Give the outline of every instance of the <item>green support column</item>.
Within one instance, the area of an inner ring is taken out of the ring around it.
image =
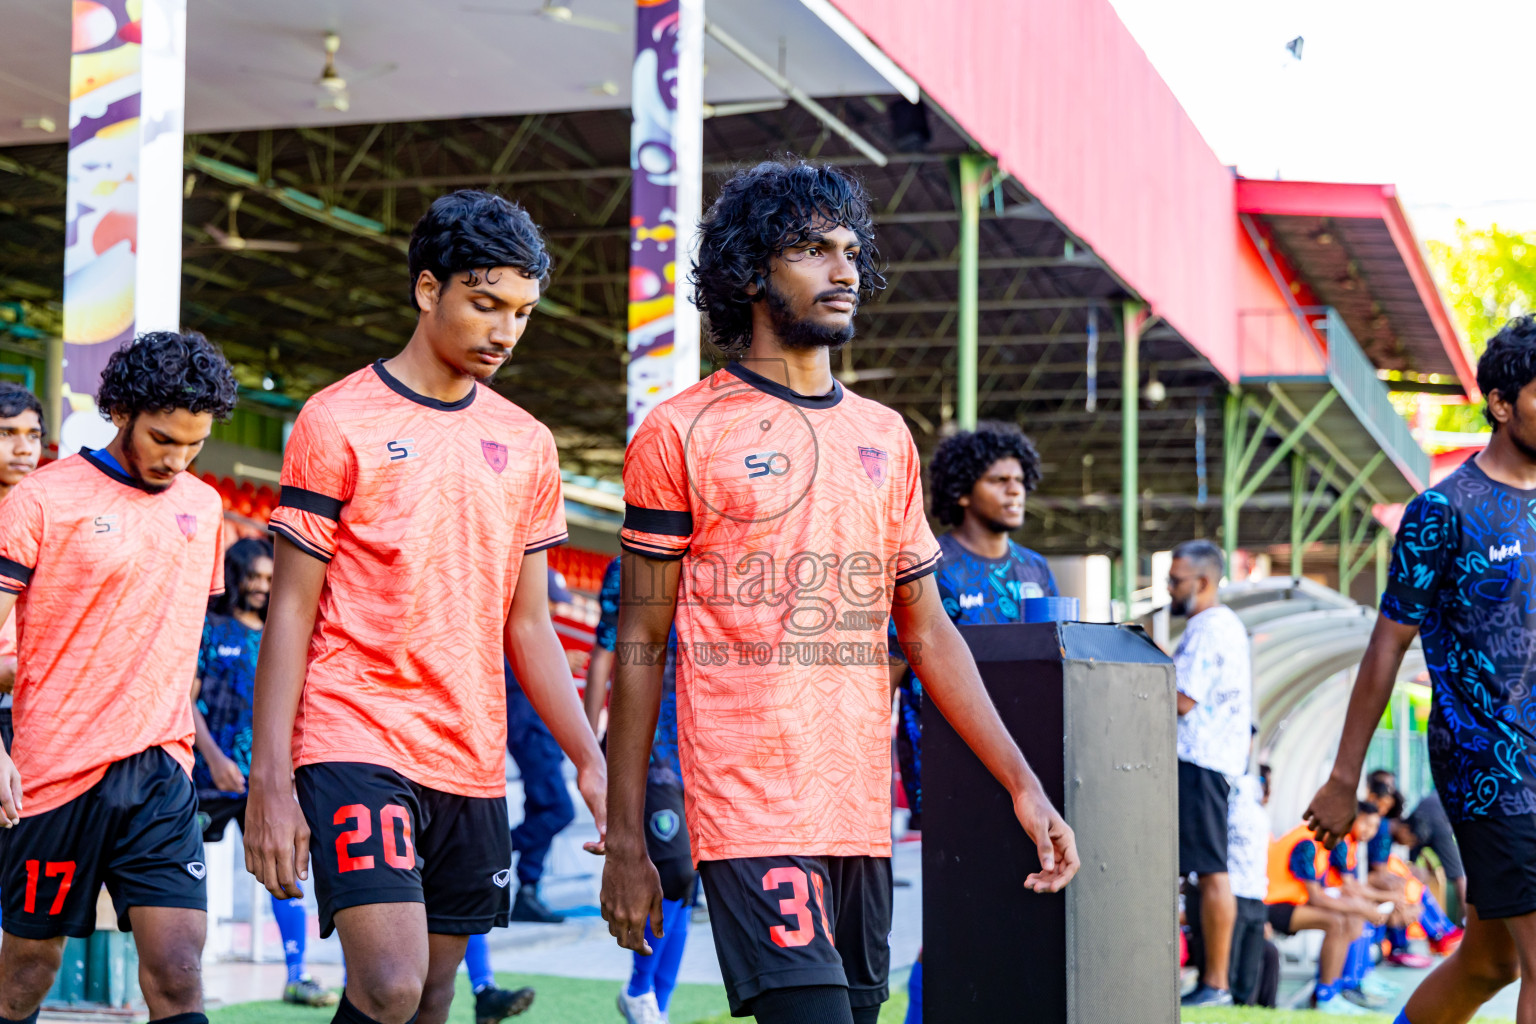
[[[1227,395],[1224,411],[1223,479],[1222,498],[1222,543],[1225,560],[1229,573],[1237,544],[1239,508],[1238,493],[1241,484],[1239,472],[1243,454],[1243,437],[1242,430],[1243,400],[1240,392],[1234,387]]]
[[[58,443],[60,438],[60,427],[67,412],[63,410],[64,344],[62,338],[49,338],[46,346],[44,384],[44,403],[48,442]]]
[[[964,153],[959,158],[959,189],[960,193],[957,367],[957,417],[960,430],[974,430],[977,422],[978,393],[979,259],[979,220],[982,176],[990,161],[983,153]]]
[[[1135,302],[1125,302],[1122,311],[1124,344],[1123,349],[1121,386],[1122,402],[1122,549],[1125,571],[1123,575],[1121,596],[1124,603],[1126,619],[1130,618],[1133,596],[1139,576],[1139,460],[1139,346],[1143,305]]]
[[[1305,454],[1299,450],[1294,450],[1291,457],[1291,484],[1290,575],[1294,578],[1302,576],[1304,543],[1303,545],[1304,527],[1303,512],[1306,493],[1307,468]]]
[[[1352,510],[1349,501],[1345,501],[1340,507],[1338,515],[1339,537],[1338,555],[1339,561],[1339,592],[1347,597],[1352,579],[1350,569],[1353,552],[1350,545],[1351,531],[1350,519]]]

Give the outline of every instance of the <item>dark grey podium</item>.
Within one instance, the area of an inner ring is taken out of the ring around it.
[[[1034,848],[1018,824],[1007,795],[929,701],[923,708],[924,1017],[927,1024],[972,1024],[1013,1021],[1035,1024],[1175,1024],[1178,1018],[1175,684],[1172,662],[1138,629],[1105,624],[1045,623],[961,628],[1004,722],[1076,835],[1083,868],[1062,894],[1038,895],[1023,889],[1023,879],[1040,865]]]

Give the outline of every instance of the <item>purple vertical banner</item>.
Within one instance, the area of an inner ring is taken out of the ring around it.
[[[702,18],[697,3],[687,0],[636,0],[636,49],[632,79],[630,264],[628,313],[627,430],[630,437],[653,407],[698,378],[697,316],[687,304],[679,313],[677,286],[688,265],[680,255],[697,219],[699,156],[686,156],[691,147],[679,144],[679,133],[698,132],[697,88],[690,90],[687,64],[694,50],[701,50],[702,24],[686,25],[685,20]],[[683,116],[679,117],[679,94],[693,95]],[[692,34],[701,42],[692,50],[683,44]],[[678,203],[680,186],[691,202]]]

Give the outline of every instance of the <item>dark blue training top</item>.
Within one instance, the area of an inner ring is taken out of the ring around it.
[[[232,617],[211,614],[206,617],[198,658],[197,674],[201,682],[197,705],[205,720],[211,737],[220,750],[234,761],[244,775],[249,776],[252,738],[252,698],[261,631],[251,629]],[[196,752],[192,780],[198,793],[205,798],[220,795],[201,752]]]
[[[1380,612],[1398,623],[1417,626],[1433,686],[1433,707],[1428,725],[1428,744],[1433,778],[1452,821],[1536,813],[1536,694],[1532,687],[1531,661],[1536,649],[1536,490],[1520,490],[1491,480],[1471,458],[1447,478],[1409,503],[1398,531]]]

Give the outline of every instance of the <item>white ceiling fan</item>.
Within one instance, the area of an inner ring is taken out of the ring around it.
[[[204,223],[203,228],[213,239],[218,248],[229,252],[257,251],[264,252],[297,253],[303,249],[300,242],[263,239],[247,239],[239,234],[236,216],[243,199],[243,192],[234,192],[229,195],[227,201],[228,212],[227,231],[212,223]]]
[[[390,73],[397,69],[398,65],[392,62],[386,62],[365,70],[343,73],[337,66],[336,57],[341,45],[340,35],[335,31],[327,31],[323,38],[325,58],[318,79],[286,72],[246,66],[240,68],[241,72],[292,81],[301,81],[319,87],[314,103],[316,109],[346,112],[350,109],[350,89],[358,84]]]
[[[540,17],[552,22],[573,27],[619,34],[625,34],[631,30],[627,27],[611,21],[586,16],[576,13],[571,4],[571,0],[547,0],[538,8],[531,11],[510,11],[502,8],[480,5],[464,5],[462,10],[479,13]]]

